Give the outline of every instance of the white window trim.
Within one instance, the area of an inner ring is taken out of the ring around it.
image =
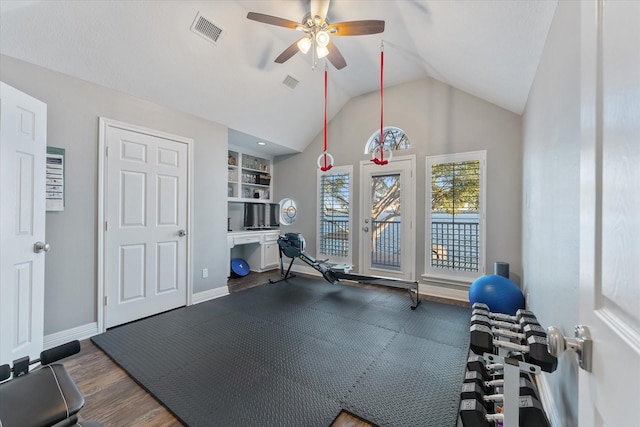
[[[335,263],[353,265],[352,259],[353,247],[353,211],[354,207],[353,202],[353,165],[347,165],[345,166],[333,166],[329,171],[325,172],[318,169],[317,172],[317,181],[316,186],[317,190],[316,203],[316,253],[318,257],[321,257],[320,252],[320,226],[321,222],[320,213],[320,201],[321,191],[320,186],[321,180],[321,176],[333,174],[349,174],[349,210],[348,225],[349,229],[348,240],[348,253],[346,257],[329,256],[328,261]]]
[[[426,156],[425,207],[425,258],[424,263],[425,271],[421,277],[426,280],[455,285],[468,285],[477,278],[485,274],[486,268],[486,150],[433,156]],[[479,248],[479,272],[466,272],[432,267],[430,258],[431,252],[431,222],[432,218],[431,205],[431,173],[433,164],[469,161],[480,160],[480,174],[479,215],[480,219],[479,230],[480,243]]]

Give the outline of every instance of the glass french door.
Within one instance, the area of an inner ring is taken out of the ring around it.
[[[364,274],[412,280],[415,275],[415,242],[413,226],[415,192],[412,177],[415,161],[413,157],[389,161],[387,165],[381,166],[365,162],[361,163],[361,213],[360,236],[361,248],[360,255],[361,273]]]

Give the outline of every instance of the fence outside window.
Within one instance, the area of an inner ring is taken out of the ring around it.
[[[436,219],[438,215],[435,213],[431,223],[431,266],[438,268],[453,269],[461,271],[475,272],[479,272],[479,241],[480,237],[478,215],[474,214],[464,215],[467,218],[459,218],[463,215],[456,215],[455,222],[453,217]]]

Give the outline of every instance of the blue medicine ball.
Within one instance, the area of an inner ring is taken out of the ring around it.
[[[502,276],[493,274],[482,276],[473,281],[469,289],[469,302],[472,304],[477,302],[487,304],[491,312],[502,313],[510,315],[515,315],[517,310],[525,308],[525,301],[524,296],[517,285],[510,280]]]

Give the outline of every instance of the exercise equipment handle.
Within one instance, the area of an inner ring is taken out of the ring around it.
[[[75,340],[47,350],[40,353],[40,363],[43,365],[47,365],[80,352],[80,344],[78,340]]]

